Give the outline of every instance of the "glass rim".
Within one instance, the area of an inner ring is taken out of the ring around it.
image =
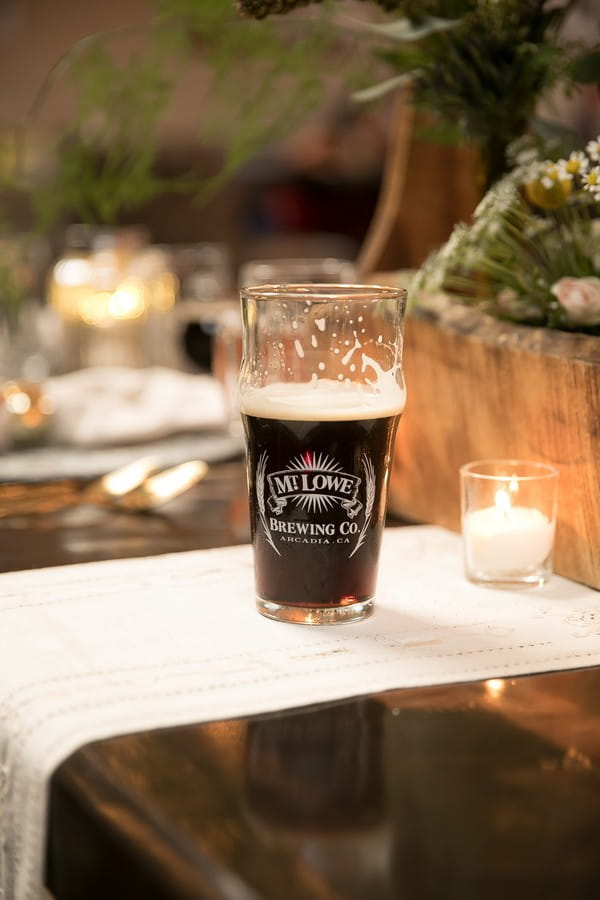
[[[251,299],[259,301],[280,301],[304,303],[308,300],[322,303],[326,302],[361,301],[366,303],[384,300],[401,299],[405,304],[407,297],[406,289],[380,285],[349,283],[316,283],[291,283],[254,285],[241,288],[240,294],[242,298]]]
[[[559,468],[551,464],[533,460],[497,457],[499,458],[479,459],[459,466],[460,475],[491,481],[506,481],[514,478],[520,481],[529,481],[556,478],[560,473]],[[499,474],[475,471],[477,467],[491,467],[495,465],[506,469],[506,474]],[[527,474],[520,474],[516,471],[509,471],[519,467],[528,467],[533,470]]]

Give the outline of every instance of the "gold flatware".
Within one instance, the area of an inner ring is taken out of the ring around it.
[[[208,471],[208,465],[202,460],[193,460],[156,472],[157,464],[155,459],[149,457],[140,459],[121,467],[91,482],[81,482],[71,479],[63,479],[43,484],[0,484],[0,517],[46,514],[79,505],[90,504],[138,512],[155,509],[180,495],[202,479]]]
[[[116,469],[89,484],[83,489],[82,494],[78,502],[96,504],[117,503],[126,495],[139,487],[143,482],[157,467],[156,460],[152,457],[143,457]]]
[[[115,499],[114,504],[120,508],[132,511],[144,511],[158,508],[169,501],[180,495],[204,478],[208,470],[208,466],[203,460],[192,460],[161,471],[144,479],[138,486]]]

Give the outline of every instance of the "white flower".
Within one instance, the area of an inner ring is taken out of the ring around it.
[[[596,199],[598,199],[598,193],[600,193],[600,166],[593,166],[588,173],[583,175],[582,179],[584,188],[593,193]]]
[[[589,161],[587,156],[581,151],[573,151],[567,160],[561,159],[556,164],[560,179],[570,179],[577,174],[581,175],[587,171],[589,167]]]
[[[595,325],[600,323],[600,278],[590,276],[578,278],[564,277],[551,286],[551,292],[557,299],[566,312],[570,323],[577,325]]]
[[[564,160],[559,160],[556,164],[556,173],[559,180],[572,180],[573,176],[571,172],[567,170],[568,161]],[[545,184],[544,179],[542,179],[542,183],[547,187],[552,187],[552,184],[549,185]]]
[[[600,136],[594,140],[589,141],[586,147],[586,150],[590,158],[595,161],[600,161]]]
[[[515,203],[517,196],[517,180],[512,172],[510,176],[506,176],[494,185],[484,196],[475,210],[473,219],[477,220],[487,216],[494,217],[501,215]]]

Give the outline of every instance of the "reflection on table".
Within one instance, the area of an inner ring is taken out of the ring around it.
[[[312,898],[441,900],[447,898],[556,898],[567,900],[594,895],[599,869],[596,844],[600,835],[598,707],[600,680],[598,669],[516,679],[490,687],[485,683],[396,691],[310,709],[166,730],[110,740],[82,749],[60,768],[53,781],[48,882],[58,898],[201,898]]]

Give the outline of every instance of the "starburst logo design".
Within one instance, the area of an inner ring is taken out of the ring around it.
[[[343,473],[342,466],[329,455],[308,451],[289,462],[288,470],[293,471],[328,473]],[[309,512],[324,512],[334,507],[335,503],[339,501],[337,494],[319,493],[302,493],[294,498],[296,505]]]
[[[308,513],[323,513],[329,511],[337,504],[341,505],[350,518],[354,518],[362,507],[358,495],[361,479],[344,471],[339,462],[329,454],[308,450],[289,461],[287,468],[271,473],[267,477],[270,493],[268,504],[270,511],[279,517],[289,502]]]

